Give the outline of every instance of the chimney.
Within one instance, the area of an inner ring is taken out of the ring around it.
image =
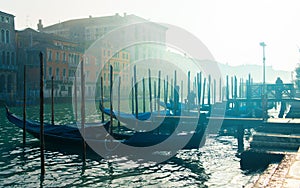
[[[125,13],[124,11],[124,17],[128,16],[127,15],[126,11]]]
[[[89,18],[92,18],[91,14],[90,16],[89,14]]]
[[[43,30],[43,26],[42,21],[40,18],[39,21],[37,25],[38,31],[42,32],[41,31]]]
[[[115,13],[115,16],[119,16],[119,13]]]

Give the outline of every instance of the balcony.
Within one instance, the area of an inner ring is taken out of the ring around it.
[[[0,69],[2,70],[17,71],[17,69],[18,69],[16,65],[12,65],[0,64]]]

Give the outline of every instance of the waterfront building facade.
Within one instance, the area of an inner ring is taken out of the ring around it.
[[[0,11],[0,100],[4,100],[8,102],[13,102],[16,96],[17,87],[17,74],[18,68],[16,60],[16,51],[15,34],[14,15],[13,15],[3,12]]]
[[[167,28],[134,15],[127,15],[125,12],[123,16],[116,14],[111,16],[99,17],[91,17],[86,18],[69,20],[49,26],[43,28],[42,20],[39,20],[38,29],[41,32],[58,35],[78,42],[85,50],[89,51],[91,45],[97,43],[98,39],[102,40],[100,46],[97,46],[96,53],[94,53],[96,64],[101,67],[100,75],[103,77],[105,94],[107,95],[109,86],[109,65],[113,65],[114,69],[114,79],[119,74],[121,77],[122,86],[131,87],[131,77],[129,76],[132,70],[128,67],[130,63],[135,63],[148,58],[157,59],[157,62],[163,55],[163,51],[165,48],[164,44],[166,40],[166,32]],[[117,35],[114,42],[103,40],[109,33],[122,27],[127,27],[122,32]],[[143,41],[145,43],[125,47],[121,46],[117,46],[125,40],[133,41]],[[144,41],[159,41],[161,43],[159,48],[152,44],[148,43]]]
[[[59,97],[66,97],[72,95],[72,85],[74,81],[74,78],[78,63],[82,57],[83,51],[77,43],[59,36],[39,32],[29,28],[22,31],[17,31],[16,39],[17,39],[18,56],[19,72],[20,72],[18,80],[20,80],[18,88],[22,96],[23,84],[21,81],[23,80],[24,65],[26,65],[27,93],[28,97],[33,98],[37,98],[39,95],[39,68],[40,66],[39,53],[43,52],[45,83],[45,97],[50,97],[51,91],[51,79],[53,76],[54,82],[54,96]]]

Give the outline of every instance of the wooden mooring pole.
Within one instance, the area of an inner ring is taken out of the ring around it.
[[[205,103],[205,94],[206,90],[205,92],[206,88],[206,78],[204,78],[203,85],[203,89],[202,102],[202,107],[204,107]]]
[[[131,104],[132,114],[134,114],[134,81],[132,77],[131,82],[131,86],[132,84],[131,91]]]
[[[161,88],[161,71],[159,71],[158,74],[158,89],[157,102],[158,114],[160,114],[160,98],[161,92],[160,94]]]
[[[220,76],[219,81],[219,101],[222,102],[222,79]]]
[[[100,82],[101,86],[100,84],[100,88],[101,92],[100,90],[101,93],[101,104],[104,108],[104,98],[103,83],[103,78],[101,75]],[[101,111],[101,115],[102,123],[104,122],[104,113],[105,112]]]
[[[153,110],[152,103],[152,94],[151,79],[151,71],[149,68],[148,70],[149,82],[148,80],[149,84],[149,96],[150,104],[149,102],[150,106],[150,111],[152,115]],[[151,119],[152,121],[152,118]]]
[[[202,82],[201,84],[202,80],[202,73],[201,72],[197,74],[197,93],[198,105],[200,108],[201,100],[201,88]]]
[[[157,99],[156,86],[156,81],[154,81],[154,111],[158,110],[157,109],[157,101],[156,103]]]
[[[135,93],[135,112],[136,118],[138,121],[138,86],[137,79],[136,70],[136,66],[134,66],[134,79]]]
[[[230,100],[229,99],[229,77],[230,76],[226,75],[226,101]]]
[[[217,103],[216,102],[216,89],[217,91],[216,87],[217,89],[216,79],[214,79],[213,82],[213,104]]]
[[[190,75],[190,71],[188,71],[188,75],[187,86],[187,94],[188,100],[187,109],[189,112],[190,108],[191,101],[189,101],[190,97],[190,78],[191,80]],[[181,89],[183,89],[182,87]]]
[[[169,85],[168,80],[169,82],[168,77],[167,75],[166,80],[167,78],[166,83],[165,94],[165,98],[164,103],[165,101],[166,108],[165,111],[167,109],[168,95],[168,91]]]
[[[240,152],[244,151],[244,128],[242,124],[241,124],[239,125],[238,126],[237,134],[238,146],[238,152]]]
[[[121,83],[121,76],[119,76],[118,89],[118,117],[120,117],[120,97]],[[118,131],[120,131],[120,122],[118,119]]]
[[[24,65],[24,71],[23,80],[24,90],[23,92],[24,96],[23,103],[24,101],[23,106],[23,145],[27,144],[26,143],[26,96],[27,98],[26,91],[26,65]]]
[[[173,83],[173,79],[171,79],[170,92],[170,99],[174,100],[173,99],[174,93],[173,95],[174,88]]]
[[[51,80],[51,122],[53,126],[54,124],[54,78],[52,75]]]
[[[113,98],[112,100],[113,96],[113,68],[111,64],[110,66],[110,121],[109,134],[112,135],[113,135]]]
[[[181,103],[184,103],[183,88],[183,80],[181,80],[181,88],[180,86],[181,90],[181,101],[180,99]]]
[[[145,104],[146,106],[145,101],[145,78],[142,79],[142,83],[143,97],[143,113],[147,112],[146,111],[146,109]]]
[[[196,78],[196,90],[198,90],[194,92],[197,94],[197,100],[196,102],[199,108],[200,105],[200,100],[199,96],[200,98],[199,93],[199,88],[200,90],[199,86],[199,82],[200,76],[199,78],[199,73],[197,73]]]
[[[41,176],[44,177],[45,173],[45,161],[44,150],[45,146],[44,141],[44,66],[43,55],[41,51],[39,55],[40,57],[40,148],[41,166]]]
[[[85,79],[84,68],[83,59],[81,62],[81,125],[82,135],[83,157],[83,163],[85,163],[86,159],[86,150],[85,133]]]
[[[175,114],[174,112],[175,116],[177,114],[178,106],[178,101],[177,97],[178,95],[178,91],[176,90],[177,86],[177,73],[175,69],[174,74],[174,81],[173,94],[174,108]]]
[[[208,106],[210,107],[211,103],[211,75],[209,75],[208,80],[208,98],[207,96],[208,100],[207,98],[208,102]]]
[[[164,96],[163,99],[165,105],[166,103],[166,81],[164,78],[163,83],[163,90]],[[166,104],[164,109],[166,110]]]
[[[237,78],[238,77],[234,76],[234,99],[236,99],[237,98],[238,88]]]
[[[77,123],[78,119],[78,111],[77,113],[78,108],[78,104],[77,99],[78,101],[77,96],[77,76],[75,72],[74,88],[74,92],[75,102],[75,120]]]

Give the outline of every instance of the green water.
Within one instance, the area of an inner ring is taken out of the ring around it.
[[[69,153],[52,147],[46,147],[45,151],[46,171],[44,179],[40,179],[40,158],[39,141],[27,133],[27,143],[25,148],[22,143],[22,130],[7,121],[4,108],[0,108],[0,148],[1,152],[0,161],[0,186],[23,187],[36,187],[40,186],[49,187],[240,187],[256,180],[258,173],[248,173],[240,169],[239,159],[237,156],[237,140],[232,136],[207,135],[205,146],[199,149],[189,150],[181,150],[172,158],[160,164],[140,164],[134,161],[115,162],[89,156],[84,166],[80,154]],[[55,109],[55,123],[60,124],[74,122],[74,115],[71,105],[61,104],[56,104]],[[39,118],[39,106],[30,106],[27,110],[28,118],[38,120]],[[92,114],[88,120],[100,120],[100,113],[91,108],[89,114]],[[51,117],[49,105],[45,105],[45,121],[50,122]],[[13,107],[9,109],[16,114],[22,116],[22,107]]]

